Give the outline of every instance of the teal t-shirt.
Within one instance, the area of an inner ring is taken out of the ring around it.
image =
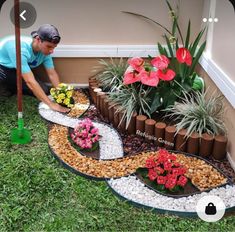
[[[34,53],[32,47],[32,39],[31,37],[21,36],[21,57],[22,69],[22,73],[26,73],[31,72],[31,68],[35,68],[41,64],[43,64],[45,68],[50,69],[50,68],[54,68],[52,57],[48,54],[47,56],[40,52]],[[16,68],[16,57],[15,40],[15,36],[9,36],[0,40],[0,64],[5,67],[10,68]]]

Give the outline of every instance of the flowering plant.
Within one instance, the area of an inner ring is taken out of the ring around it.
[[[89,118],[87,118],[83,120],[76,125],[72,133],[71,132],[71,137],[74,143],[80,147],[78,148],[84,149],[88,149],[86,150],[92,151],[96,150],[98,147],[98,142],[100,137],[99,134],[98,128],[95,128],[92,122]]]
[[[124,75],[124,84],[131,84],[139,81],[143,84],[150,86],[157,87],[159,83],[160,80],[166,81],[170,81],[173,80],[176,75],[175,71],[174,71],[168,67],[170,63],[170,60],[164,55],[160,55],[152,59],[150,64],[146,62],[141,58],[139,57],[135,57],[131,59],[128,60],[129,65],[130,65]],[[192,57],[188,49],[184,48],[178,48],[176,52],[176,57],[179,64],[182,63],[186,63],[189,67],[192,63]]]
[[[165,150],[161,149],[160,151],[159,149],[158,155],[149,157],[146,161],[146,165],[145,166],[148,170],[148,177],[151,181],[155,181],[157,184],[159,188],[159,190],[164,190],[166,189],[173,192],[177,191],[184,187],[188,181],[187,178],[184,174],[186,173],[187,169],[183,167],[180,163],[176,162],[176,156],[172,154]]]
[[[53,98],[56,102],[57,103],[61,105],[66,107],[71,108],[74,106],[74,100],[72,96],[73,96],[73,86],[70,86],[66,84],[62,83],[60,83],[57,88],[52,88],[50,89],[50,93]]]
[[[188,22],[185,39],[183,36],[182,31],[178,22],[178,11],[179,7],[173,9],[168,0],[165,1],[168,7],[172,25],[171,29],[167,28],[160,23],[143,15],[131,12],[123,11],[126,13],[143,18],[152,22],[164,30],[163,38],[164,38],[166,42],[164,46],[157,42],[159,55],[156,57],[149,56],[147,60],[140,57],[131,58],[128,62],[130,66],[125,72],[123,80],[124,87],[119,89],[118,95],[119,94],[132,92],[136,103],[134,109],[128,110],[131,112],[136,111],[140,111],[150,116],[154,113],[165,109],[174,104],[182,95],[182,91],[190,92],[202,90],[203,86],[203,79],[196,74],[195,70],[196,66],[206,46],[206,42],[201,40],[205,31],[205,28],[200,31],[194,40],[191,39],[191,21]],[[113,95],[113,99],[117,98],[120,103],[125,102],[120,97],[120,102],[115,93]],[[145,101],[141,103],[141,97],[145,97]],[[128,111],[126,115],[131,115]],[[139,95],[135,95],[135,93],[140,93]],[[127,105],[131,105],[129,101]]]

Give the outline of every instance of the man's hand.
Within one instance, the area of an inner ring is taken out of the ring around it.
[[[53,110],[64,113],[66,113],[70,111],[71,110],[65,107],[62,107],[62,106],[56,103],[52,102],[49,104],[49,107]]]

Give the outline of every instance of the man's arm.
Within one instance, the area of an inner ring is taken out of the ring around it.
[[[46,71],[50,81],[54,87],[57,87],[59,85],[60,81],[59,82],[59,77],[55,69],[53,68],[49,68],[51,69],[46,68]]]
[[[44,92],[41,87],[35,79],[35,78],[32,72],[28,72],[30,73],[23,73],[22,76],[24,80],[29,88],[38,99],[46,104],[52,109],[56,111],[63,112],[67,112],[70,110],[64,107],[63,107],[56,103],[51,101]]]

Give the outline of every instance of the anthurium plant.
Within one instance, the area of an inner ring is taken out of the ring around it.
[[[195,68],[206,46],[206,41],[200,43],[205,30],[205,28],[199,32],[194,41],[190,42],[191,26],[190,20],[188,23],[186,38],[183,37],[178,21],[177,11],[172,8],[168,0],[165,0],[170,12],[172,22],[172,26],[171,30],[168,29],[161,24],[145,16],[130,12],[124,12],[147,19],[164,29],[165,32],[164,37],[166,42],[166,46],[162,46],[159,42],[158,47],[159,55],[155,57],[149,57],[147,61],[140,57],[131,58],[128,62],[130,66],[125,73],[123,82],[126,86],[138,82],[146,86],[143,88],[147,89],[151,86],[151,91],[149,91],[149,96],[150,101],[148,102],[150,114],[173,105],[176,100],[181,96],[183,90],[187,92],[202,90],[203,86],[203,79],[198,76],[195,71]]]

